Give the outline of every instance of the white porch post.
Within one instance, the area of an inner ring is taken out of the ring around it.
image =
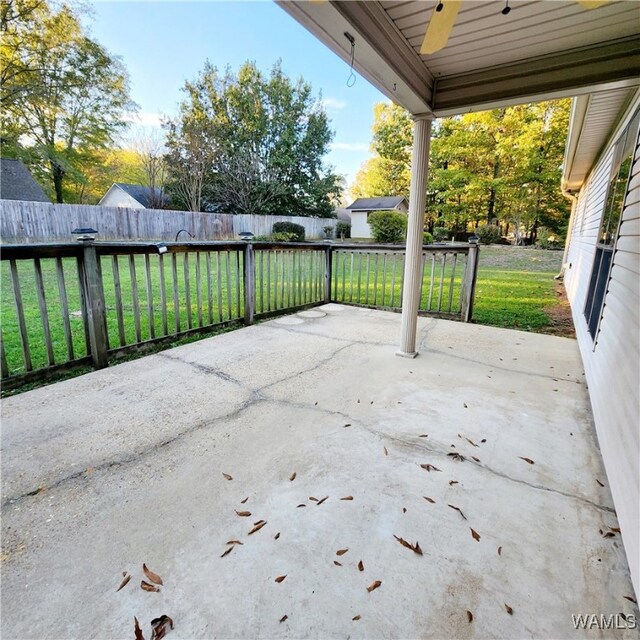
[[[415,118],[411,172],[411,176],[404,276],[400,347],[396,355],[412,358],[417,357],[416,344],[417,322],[422,274],[421,269],[421,261],[423,238],[424,217],[431,131],[432,116],[420,116]]]

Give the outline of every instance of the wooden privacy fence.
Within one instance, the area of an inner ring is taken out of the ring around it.
[[[403,301],[404,247],[385,245],[294,243],[199,242],[158,244],[101,242],[4,246],[0,255],[2,270],[2,328],[0,341],[1,373],[5,388],[50,376],[61,370],[80,366],[105,367],[112,360],[128,352],[195,333],[205,333],[328,302],[334,302],[399,311]],[[422,285],[419,314],[471,320],[479,250],[473,245],[424,246],[422,256]]]
[[[237,240],[239,232],[248,231],[257,236],[271,236],[273,224],[280,221],[292,222],[304,226],[307,240],[325,238],[323,228],[327,226],[335,227],[338,219],[297,216],[252,215],[244,214],[226,214],[147,209],[132,209],[115,207],[1,200],[0,205],[0,238],[4,244],[27,244],[51,242],[66,242],[71,240],[71,230],[80,227],[91,227],[97,230],[99,241],[135,241],[166,242],[174,241],[178,232],[183,229],[189,232],[195,240],[204,241]],[[180,240],[185,241],[189,236],[182,234]]]

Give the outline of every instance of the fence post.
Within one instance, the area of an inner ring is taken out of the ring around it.
[[[86,313],[85,322],[88,330],[90,350],[94,368],[99,369],[108,366],[107,354],[108,348],[106,325],[106,313],[104,295],[101,279],[96,248],[90,243],[86,243],[83,248],[82,256],[80,261],[81,271],[81,279],[84,297],[86,304]]]
[[[244,287],[244,324],[249,325],[253,323],[254,318],[256,298],[255,291],[255,284],[254,251],[252,242],[247,242],[244,249],[243,265]]]
[[[463,289],[463,293],[461,311],[461,317],[464,322],[470,322],[472,318],[478,267],[479,249],[477,244],[470,244],[467,259],[467,263],[464,275],[464,279],[462,285]]]
[[[331,303],[331,294],[332,266],[332,245],[330,244],[326,247],[325,254],[325,271],[324,294],[324,303]]]

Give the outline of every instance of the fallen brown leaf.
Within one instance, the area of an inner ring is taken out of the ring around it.
[[[406,513],[407,511],[406,507],[403,507],[403,513]]]
[[[144,636],[142,631],[139,625],[139,623],[136,617],[134,617],[134,626],[135,640],[144,640]]]
[[[357,621],[361,619],[361,615],[357,615],[352,618],[352,621]]]
[[[288,615],[285,614],[279,621],[280,623],[284,622],[288,619]]]
[[[468,609],[466,612],[467,614],[468,621],[470,624],[473,620],[473,614]]]
[[[243,545],[243,543],[241,541],[237,540],[230,540],[225,544],[230,545]]]
[[[235,510],[235,512],[238,516],[243,517],[248,517],[252,515],[251,512],[247,511],[239,511]]]
[[[532,465],[535,464],[534,461],[529,458],[525,457],[519,457],[519,458]]]
[[[344,425],[344,428],[350,427],[352,426],[351,423],[348,423]]]
[[[144,573],[150,581],[156,584],[163,585],[162,579],[160,576],[149,569],[146,564],[143,564],[143,571]]]
[[[456,452],[452,452],[447,454],[447,456],[448,456],[455,460],[460,461],[465,461],[466,459],[465,457],[460,454]]]
[[[117,592],[119,591],[127,585],[131,578],[131,574],[126,574],[116,591]]]
[[[502,550],[502,546],[499,546],[497,552],[499,556],[501,556]]]
[[[471,458],[475,461],[479,463],[481,462],[480,459],[474,456],[471,456]]]
[[[385,456],[388,456],[388,451],[386,447],[383,447],[384,452]]]
[[[304,503],[302,503],[298,505],[297,506],[296,508],[304,507],[308,506]]]
[[[254,527],[248,532],[248,536],[258,531],[263,527],[266,525],[266,521],[261,521],[254,525]]]
[[[424,555],[420,547],[418,542],[414,545],[399,537],[394,534],[394,538],[403,546],[413,551],[419,555]]]
[[[436,501],[431,498],[426,496],[423,496],[424,499],[430,503],[434,504],[435,502]]]
[[[504,605],[508,614],[511,615],[513,615],[513,608],[508,605],[509,604],[504,603]]]
[[[317,506],[323,503],[327,500],[329,496],[325,496],[325,497],[319,500],[316,505]]]
[[[427,464],[422,464],[419,466],[429,472],[432,470],[437,471],[442,471],[433,465],[426,463]]]
[[[455,484],[458,484],[459,482],[460,481],[451,480],[450,482],[449,480],[449,485],[451,486]]]
[[[464,408],[468,408],[468,405],[465,403],[463,403]]]
[[[151,620],[151,624],[153,631],[152,640],[161,640],[166,635],[167,631],[167,625],[169,625],[170,629],[173,629],[173,621],[168,615],[163,615],[158,618]]]
[[[334,565],[339,566],[344,566],[341,563],[335,560],[333,561]]]
[[[359,571],[364,571],[364,565],[362,561],[363,560],[360,560],[357,566]]]
[[[279,576],[275,578],[275,582],[278,583],[282,583],[285,579],[287,577],[286,573],[285,575]]]
[[[621,529],[618,527],[610,527],[610,530],[617,533],[621,533]]]
[[[460,508],[451,504],[448,504],[449,507],[459,512],[463,519],[467,520],[466,516],[464,514]]]
[[[353,500],[353,496],[346,496],[341,498],[340,499],[340,500],[349,501],[349,500]]]
[[[150,584],[143,580],[140,585],[143,590],[150,592],[159,592],[160,590],[157,586]]]
[[[480,447],[474,441],[467,437],[464,438],[471,444],[471,445],[475,447]]]
[[[367,587],[367,591],[370,592],[371,592],[379,587],[383,583],[379,580],[375,580],[372,584]]]
[[[606,486],[600,481],[596,478],[596,482],[602,487]]]
[[[484,437],[482,440],[481,438],[481,443],[486,443],[486,439]]]
[[[309,499],[310,501],[314,501],[316,502],[319,500],[316,497],[312,496],[310,496]]]
[[[290,475],[289,480],[292,481],[296,479],[297,474],[298,473],[294,472]]]
[[[471,533],[473,538],[477,541],[479,541],[481,537],[473,528],[470,528]]]
[[[637,599],[632,596],[625,596],[627,595],[623,596],[623,597],[633,603],[637,603]]]
[[[232,545],[224,551],[222,555],[220,557],[222,558],[229,554],[234,548],[234,546]]]
[[[280,532],[277,532],[274,537],[275,540],[278,540],[280,536]]]
[[[417,437],[426,438],[428,437],[428,434],[421,434]]]
[[[228,474],[223,472],[222,474],[226,480],[230,481],[234,479],[233,478],[232,476]]]
[[[248,500],[248,497],[247,497],[239,502],[241,502],[241,504],[245,504]]]
[[[614,532],[610,531],[605,533],[604,533],[603,537],[606,538],[610,538],[615,537],[616,534]]]
[[[347,553],[349,549],[347,548],[343,549],[341,549],[336,552],[336,555],[341,556]]]

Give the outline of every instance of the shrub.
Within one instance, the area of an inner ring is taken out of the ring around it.
[[[293,238],[292,241],[305,241],[305,230],[303,226],[298,224],[286,221],[278,222],[273,224],[272,231],[273,234],[280,233],[284,233],[293,234]]]
[[[375,242],[384,243],[400,243],[404,241],[406,235],[407,221],[407,216],[401,212],[395,211],[374,211],[368,215],[368,222],[371,228],[373,236]]]
[[[559,249],[562,245],[560,238],[553,232],[545,227],[538,227],[537,233],[536,246],[542,249]]]
[[[297,241],[296,234],[289,232],[274,232],[271,237],[272,242],[292,242]]]
[[[336,227],[336,236],[343,240],[346,238],[351,238],[351,223],[344,221],[338,221]]]
[[[440,242],[444,241],[448,239],[448,233],[445,228],[440,226],[433,227],[433,238],[436,242]]]
[[[325,236],[326,239],[330,239],[333,238],[334,227],[330,225],[328,225],[323,227],[323,232]]]
[[[476,234],[482,244],[490,244],[498,242],[501,238],[501,235],[499,227],[495,225],[480,225],[476,230]]]
[[[268,236],[264,235],[258,235],[260,236],[255,236],[253,239],[254,242],[266,242],[270,241],[270,238]]]
[[[432,234],[426,231],[424,232],[423,233],[423,244],[428,245],[428,244],[432,244],[434,240]]]

